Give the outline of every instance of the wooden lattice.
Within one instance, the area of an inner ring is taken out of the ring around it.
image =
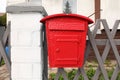
[[[90,48],[92,48],[95,54],[96,60],[97,58],[98,66],[94,75],[92,79],[93,80],[98,80],[101,73],[102,73],[102,74],[104,78],[104,80],[116,80],[117,77],[120,70],[120,58],[119,53],[117,49],[117,45],[120,45],[120,39],[114,39],[116,33],[120,22],[120,20],[116,20],[115,24],[114,25],[112,30],[110,30],[106,20],[104,19],[101,19],[97,20],[94,27],[95,27],[93,31],[90,31],[90,29],[88,29],[88,36],[89,40],[87,42],[86,47],[87,45],[85,55],[85,62],[89,56],[90,50]],[[106,59],[108,56],[109,52],[112,47],[113,52],[113,56],[114,54],[117,62],[116,68],[115,68],[113,73],[111,79],[109,79],[107,72],[105,68],[104,63]],[[97,39],[95,38],[100,25],[102,24],[103,25],[105,32],[107,36],[107,39]],[[84,78],[84,80],[89,80],[84,68],[84,65],[82,68],[78,68],[77,73],[74,78],[73,80],[78,80],[78,79],[81,73]],[[65,68],[58,68],[58,70],[56,76],[54,80],[58,80],[59,76],[62,75],[64,79],[64,80],[68,80],[67,75],[64,69]],[[104,45],[105,47],[103,51],[103,52],[102,56],[101,56],[97,46],[99,45]],[[46,69],[47,71],[47,68],[43,68]],[[47,66],[47,63],[46,64]]]

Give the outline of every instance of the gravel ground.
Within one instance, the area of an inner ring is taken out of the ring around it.
[[[6,65],[4,65],[0,67],[0,80],[11,80],[8,78],[10,78],[9,74],[6,68]]]

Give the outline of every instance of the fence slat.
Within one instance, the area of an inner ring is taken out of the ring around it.
[[[97,45],[106,45],[106,44],[108,40],[109,39],[96,39],[95,41]],[[120,39],[114,39],[115,45],[120,45]],[[112,33],[111,32],[111,34],[112,34]]]
[[[107,40],[105,48],[102,55],[103,62],[105,62],[106,59],[108,55],[110,48],[109,40]],[[111,33],[112,38],[114,38],[115,35],[117,31],[118,26],[120,22],[119,20],[117,20],[114,25],[112,30]],[[97,80],[100,74],[100,67],[98,65],[98,67],[93,78],[93,80]],[[104,27],[106,27],[105,25]]]
[[[111,78],[111,80],[116,80],[118,74],[120,70],[119,66],[117,65],[115,69]]]
[[[7,53],[6,55],[5,46],[7,41],[10,33],[10,25],[11,25],[9,21],[8,24],[8,25],[3,35],[3,37],[0,41],[0,54],[1,56],[4,60],[9,73],[10,75],[11,73],[11,66],[10,57],[8,57]]]
[[[68,80],[67,75],[67,74],[64,69],[65,68],[58,68],[58,71],[56,75],[55,80],[59,80],[60,75],[62,75],[64,79],[64,80]]]
[[[83,75],[84,79],[85,80],[89,80],[85,72],[84,68],[80,68],[81,74]]]
[[[93,37],[95,38],[96,35],[100,25],[100,21],[102,20],[98,19],[97,19],[95,24],[94,29],[92,33]]]
[[[9,73],[11,72],[10,61],[10,60],[6,53],[5,52],[4,46],[3,45],[1,41],[0,42],[0,52],[5,62],[5,63],[7,66]]]
[[[102,20],[103,25],[106,25],[105,30],[108,38],[110,42],[110,44],[114,53],[116,58],[119,65],[120,67],[120,60],[119,53],[115,44],[114,40],[113,40],[108,27],[106,20]]]
[[[92,47],[94,51],[99,64],[101,70],[105,79],[105,80],[109,80],[108,77],[107,72],[104,67],[104,64],[100,56],[100,54],[96,45],[95,40],[89,28],[88,30],[88,36],[91,43]]]
[[[109,31],[107,31],[108,29],[108,27],[105,27],[106,32],[108,36],[112,49],[116,58],[118,64],[117,64],[116,68],[113,73],[111,80],[116,80],[118,73],[120,69],[119,70],[120,62],[120,58],[119,53],[115,44],[115,42],[112,38],[111,40],[111,36],[109,35]],[[105,25],[105,22],[104,23]]]
[[[74,78],[73,80],[78,80],[79,77],[81,73],[80,68],[79,70],[78,68],[77,73]]]
[[[6,29],[4,34],[3,35],[3,36],[2,40],[4,47],[6,43],[9,35],[10,33],[10,28],[11,22],[8,22],[8,25]]]

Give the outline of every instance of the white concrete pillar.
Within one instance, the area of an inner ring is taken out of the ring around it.
[[[42,65],[43,65],[42,61],[43,61],[41,57],[42,57],[42,47],[43,47],[40,42],[41,34],[41,30],[42,26],[40,22],[39,22],[42,17],[43,19],[43,15],[45,15],[46,14],[43,7],[40,6],[35,4],[29,3],[21,3],[23,4],[19,4],[8,6],[7,9],[8,14],[7,16],[7,20],[10,21],[11,21],[10,41],[11,51],[11,76],[12,80],[42,80]]]

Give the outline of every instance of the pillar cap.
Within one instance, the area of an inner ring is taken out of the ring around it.
[[[8,14],[9,13],[17,13],[30,12],[38,12],[42,14],[44,16],[48,15],[47,14],[47,13],[43,6],[34,4],[35,3],[29,2],[25,2],[27,3],[21,3],[7,6],[6,10]]]

